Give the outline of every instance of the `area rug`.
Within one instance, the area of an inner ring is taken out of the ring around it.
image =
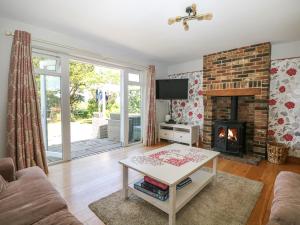
[[[217,178],[207,186],[184,207],[177,213],[176,225],[245,225],[260,195],[263,185],[263,183],[225,173],[218,173]],[[168,215],[130,192],[128,200],[123,200],[122,192],[118,191],[89,205],[90,209],[107,225],[168,225]]]

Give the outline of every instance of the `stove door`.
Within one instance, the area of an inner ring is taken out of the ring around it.
[[[214,144],[214,148],[219,151],[226,151],[226,147],[227,141],[226,139],[227,135],[227,127],[225,126],[220,125],[216,125],[215,128]]]
[[[228,127],[227,146],[227,151],[231,153],[238,153],[240,150],[241,146],[240,145],[240,141],[238,140],[242,137],[240,137],[239,128],[235,127]]]

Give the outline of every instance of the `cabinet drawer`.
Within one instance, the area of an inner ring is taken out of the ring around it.
[[[163,139],[173,140],[173,135],[174,137],[173,132],[172,130],[165,130],[161,129],[159,132],[159,137]]]
[[[185,143],[189,144],[191,140],[191,137],[190,133],[180,132],[174,132],[174,141],[181,142],[181,143]]]

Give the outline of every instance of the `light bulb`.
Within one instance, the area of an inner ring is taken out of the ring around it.
[[[195,13],[197,8],[196,4],[194,4],[196,3],[192,4],[191,9],[192,7],[192,12]]]
[[[182,21],[181,20],[181,16],[177,16],[176,18],[175,16],[175,21],[178,22]]]
[[[203,15],[203,19],[208,20],[212,20],[213,16],[213,14],[212,13],[208,13]]]
[[[175,23],[175,19],[173,18],[169,18],[168,20],[168,24],[171,25]]]
[[[187,24],[185,25],[184,26],[184,30],[187,31],[189,30],[189,25]]]
[[[183,22],[184,30],[187,31],[189,30],[189,26],[187,22],[187,20],[183,20]]]
[[[204,19],[204,15],[202,14],[198,15],[196,15],[197,20],[203,20]]]

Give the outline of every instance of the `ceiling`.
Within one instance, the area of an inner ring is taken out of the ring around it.
[[[98,40],[100,44],[102,40],[136,51],[150,58],[167,63],[176,63],[198,58],[206,54],[234,48],[251,44],[269,41],[273,43],[300,40],[300,0],[191,0],[81,0],[8,0],[0,0],[0,16],[23,21],[24,22],[82,38]],[[198,8],[201,12],[211,12],[215,15],[212,21],[190,21],[190,31],[185,32],[181,24],[177,24],[170,26],[166,23],[169,17],[185,14],[185,7],[197,2]]]

